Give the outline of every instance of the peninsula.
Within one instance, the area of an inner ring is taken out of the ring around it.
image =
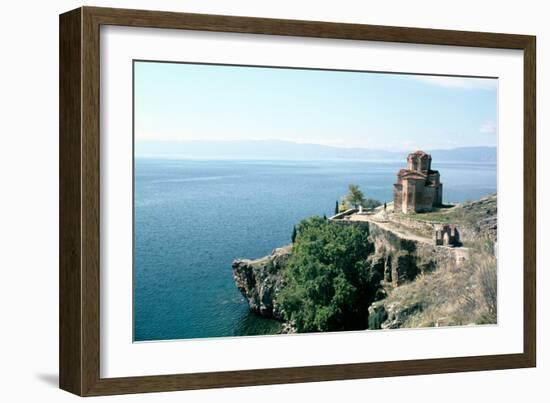
[[[489,195],[479,200],[452,205],[443,204],[443,188],[439,172],[431,169],[431,156],[419,150],[407,156],[407,168],[398,171],[393,200],[375,207],[351,206],[329,218],[314,217],[304,220],[297,226],[294,243],[276,249],[268,256],[257,259],[238,259],[233,262],[234,281],[254,313],[283,322],[282,333],[382,329],[412,327],[496,324],[497,195]]]

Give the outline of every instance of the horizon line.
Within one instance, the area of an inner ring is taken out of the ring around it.
[[[328,144],[324,143],[302,142],[289,140],[271,139],[135,139],[135,143],[153,142],[164,143],[211,143],[222,142],[226,143],[249,142],[265,143],[272,142],[284,143],[298,145],[320,146],[324,147],[342,149],[354,149],[370,151],[396,152],[408,152],[405,150],[399,150],[377,147],[370,148],[366,146]],[[469,148],[487,148],[496,149],[498,145],[462,145],[458,146],[452,146],[447,148],[443,147],[428,148],[418,147],[412,147],[406,149],[415,151],[423,149],[433,151],[446,151]]]

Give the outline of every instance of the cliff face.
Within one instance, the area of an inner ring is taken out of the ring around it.
[[[413,281],[401,281],[400,274],[408,272],[397,268],[397,284],[395,277],[391,279],[392,287],[384,287],[386,291],[386,298],[375,302],[369,307],[369,329],[384,329],[481,324],[496,324],[496,293],[497,287],[495,247],[497,240],[497,199],[495,194],[478,200],[461,204],[444,213],[438,212],[422,215],[423,219],[435,218],[458,224],[461,232],[461,239],[467,247],[455,248],[436,247],[425,243],[416,243],[414,253],[415,265],[421,272],[429,275],[419,277]],[[399,217],[399,222],[426,234],[426,228],[433,230],[431,223],[421,222],[411,223],[411,219]],[[392,253],[403,254],[408,245],[402,245],[394,249]],[[390,240],[394,236],[389,234],[383,238]]]
[[[375,246],[375,251],[369,258],[369,263],[384,272],[384,281],[394,286],[398,286],[414,280],[419,274],[430,273],[440,266],[457,265],[466,257],[467,252],[461,248],[438,247],[417,239],[405,237],[401,234],[386,228],[374,222],[361,224],[369,226],[370,236]]]
[[[368,315],[368,329],[431,326],[476,323],[492,323],[496,313],[482,307],[492,303],[484,300],[482,287],[493,284],[493,270],[496,291],[496,263],[491,242],[496,242],[496,196],[491,196],[475,202],[466,203],[451,210],[448,214],[452,222],[457,222],[466,241],[477,240],[467,247],[436,246],[427,235],[426,224],[416,220],[417,226],[403,220],[391,219],[377,221],[370,219],[332,221],[333,225],[359,225],[368,227],[370,240],[375,248],[365,262],[365,269],[369,268],[371,273],[378,273],[369,286],[373,289],[372,300]],[[270,255],[255,260],[241,259],[233,261],[233,274],[236,285],[247,300],[251,310],[263,316],[283,320],[283,314],[277,302],[277,296],[284,287],[283,273],[291,257],[292,249],[291,245],[274,250]],[[481,251],[474,243],[481,244],[481,238],[490,240]],[[475,298],[477,305],[465,308],[462,301],[472,302]],[[446,318],[438,307],[444,307],[450,315]]]
[[[233,275],[236,285],[248,302],[250,309],[254,312],[266,317],[278,319],[282,319],[282,315],[276,302],[276,296],[283,285],[283,278],[282,273],[287,264],[291,254],[291,245],[276,249],[269,255],[256,260],[242,259],[238,259],[233,262]]]
[[[419,274],[431,272],[437,267],[443,265],[456,264],[458,258],[456,250],[428,245],[422,242],[404,238],[394,232],[382,228],[374,223],[348,224],[349,225],[368,225],[370,233],[370,238],[375,247],[374,253],[370,255],[365,264],[372,266],[374,272],[383,274],[384,282],[395,287],[414,280]],[[292,254],[292,246],[275,249],[270,255],[257,259],[238,259],[233,262],[233,275],[236,285],[248,302],[250,310],[265,317],[283,320],[282,313],[277,303],[278,292],[284,287],[283,272]],[[381,289],[376,298],[384,297],[385,292]]]
[[[491,250],[480,250],[471,251],[476,257],[456,266],[443,265],[438,267],[436,271],[428,275],[419,276],[416,280],[388,290],[386,298],[375,302],[371,304],[368,311],[369,329],[385,329],[464,325],[479,324],[496,324],[496,312],[497,283],[496,272],[496,258]]]

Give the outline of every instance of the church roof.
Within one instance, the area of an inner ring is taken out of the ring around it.
[[[409,154],[409,157],[415,157],[413,156],[422,157],[429,157],[430,155],[425,152],[421,150],[418,150],[414,152]]]
[[[398,177],[402,179],[421,179],[425,180],[427,179],[427,175],[426,175],[421,172],[413,170],[405,169],[400,169],[398,173]]]

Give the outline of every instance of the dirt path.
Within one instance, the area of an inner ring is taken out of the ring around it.
[[[403,232],[402,228],[395,225],[390,221],[385,221],[377,219],[371,215],[364,215],[354,214],[349,217],[348,221],[357,222],[371,222],[375,224],[384,230],[392,232],[396,234],[400,237],[409,240],[425,243],[433,246],[433,240],[427,237],[423,237],[419,235],[408,232],[407,233]]]

